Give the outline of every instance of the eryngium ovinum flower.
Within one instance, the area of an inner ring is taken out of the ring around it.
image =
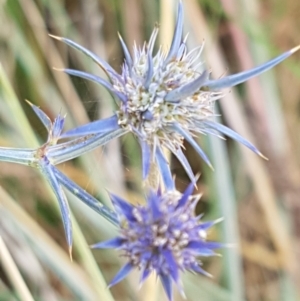
[[[70,154],[64,150],[77,150],[77,145],[80,148],[82,142],[86,142],[85,136],[63,143],[57,143],[60,139],[66,117],[59,114],[52,123],[50,119],[41,109],[27,101],[45,127],[48,133],[47,141],[37,148],[24,148],[0,147],[0,161],[22,164],[38,169],[49,184],[58,201],[62,217],[66,238],[68,245],[70,256],[72,251],[72,229],[70,213],[67,199],[62,187],[64,187],[71,193],[77,196],[83,202],[98,213],[104,217],[113,224],[117,225],[118,223],[116,214],[110,209],[106,207],[66,176],[58,169],[54,165],[70,160]],[[88,141],[89,146],[94,143],[97,145],[101,144],[101,135],[97,135]]]
[[[193,186],[192,182],[182,195],[177,191],[168,191],[164,193],[151,191],[147,198],[147,204],[144,206],[133,206],[126,201],[112,194],[111,198],[120,220],[120,231],[119,236],[111,240],[94,244],[93,248],[117,248],[128,261],[111,281],[110,286],[114,285],[124,279],[132,269],[136,268],[141,272],[140,283],[143,283],[152,272],[155,272],[161,281],[169,300],[172,300],[172,282],[176,284],[183,295],[183,291],[180,279],[180,273],[187,270],[206,275],[210,275],[201,267],[201,262],[198,256],[213,256],[217,254],[213,250],[219,248],[223,245],[217,242],[207,241],[207,230],[218,221],[200,222],[201,216],[195,216],[194,211],[200,196],[192,196]]]
[[[183,142],[185,138],[207,163],[211,166],[209,159],[192,137],[196,133],[218,135],[223,134],[232,138],[245,145],[257,154],[261,155],[257,148],[231,129],[213,121],[214,113],[214,102],[223,95],[220,89],[236,85],[271,68],[295,52],[299,46],[262,65],[247,71],[215,80],[209,79],[209,73],[205,70],[199,71],[198,66],[204,62],[199,61],[203,45],[190,51],[187,50],[186,39],[182,40],[183,24],[183,9],[181,0],[178,8],[177,20],[173,38],[169,51],[165,53],[161,47],[153,57],[153,51],[158,31],[158,26],[154,30],[149,41],[141,48],[135,45],[131,56],[122,38],[119,35],[125,58],[121,74],[117,73],[109,64],[85,48],[66,38],[53,37],[84,53],[97,63],[107,74],[111,82],[109,82],[95,75],[73,69],[63,69],[65,73],[93,81],[106,87],[116,98],[118,105],[118,109],[112,117],[87,124],[66,132],[62,137],[82,136],[101,133],[109,136],[108,140],[120,135],[120,129],[125,133],[132,132],[138,139],[142,150],[143,170],[143,178],[147,176],[152,160],[156,160],[166,186],[171,189],[173,184],[172,177],[162,151],[162,147],[169,149],[179,160],[193,183],[195,178],[188,162],[182,151]]]

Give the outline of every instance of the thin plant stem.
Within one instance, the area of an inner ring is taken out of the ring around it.
[[[0,237],[0,261],[4,270],[18,294],[18,296],[21,301],[34,301],[34,299],[30,292],[21,275],[9,251],[6,246],[6,245],[1,236]]]

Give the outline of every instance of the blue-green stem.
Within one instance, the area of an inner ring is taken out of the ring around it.
[[[36,150],[32,149],[26,149],[10,148],[0,147],[0,161],[15,163],[26,165],[33,165],[36,160],[35,157]]]

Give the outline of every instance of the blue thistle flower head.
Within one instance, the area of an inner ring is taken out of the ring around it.
[[[92,248],[117,248],[128,261],[126,265],[122,268],[111,282],[110,286],[114,285],[126,277],[131,270],[135,268],[139,269],[141,273],[140,281],[142,284],[152,271],[158,275],[162,283],[169,300],[172,300],[172,283],[175,283],[183,294],[180,278],[180,273],[187,270],[206,275],[210,275],[202,269],[198,256],[211,256],[216,255],[214,249],[219,248],[223,245],[217,242],[207,241],[207,229],[214,225],[216,222],[200,222],[200,216],[195,216],[194,210],[200,196],[192,196],[193,184],[191,184],[182,195],[177,191],[168,191],[165,193],[151,191],[147,198],[147,204],[144,206],[133,206],[126,201],[114,195],[111,195],[112,201],[118,214],[120,221],[120,235],[114,239],[96,244]]]
[[[183,27],[183,3],[179,1],[176,25],[170,50],[166,54],[160,47],[157,53],[153,55],[153,51],[159,28],[156,26],[148,42],[141,47],[134,45],[132,57],[123,39],[119,36],[125,59],[121,74],[117,73],[109,64],[85,48],[66,38],[53,37],[84,53],[97,63],[107,74],[109,81],[85,72],[69,69],[63,69],[67,74],[76,76],[93,81],[106,87],[116,98],[118,105],[117,111],[112,117],[87,124],[66,132],[62,137],[82,136],[94,134],[108,135],[106,141],[129,132],[133,133],[138,139],[141,145],[143,162],[143,178],[147,176],[152,160],[156,161],[161,172],[166,187],[172,189],[172,179],[168,165],[163,155],[162,148],[167,148],[178,158],[191,180],[195,184],[195,177],[187,160],[182,151],[183,141],[187,140],[208,165],[211,166],[210,160],[193,138],[194,134],[209,134],[218,135],[223,134],[230,137],[243,144],[259,155],[263,156],[256,147],[231,129],[213,121],[214,113],[214,102],[224,94],[219,89],[234,86],[273,67],[297,51],[299,46],[262,65],[247,71],[215,80],[211,79],[208,71],[197,68],[204,63],[199,60],[204,45],[188,51],[186,44],[186,38],[182,39]]]

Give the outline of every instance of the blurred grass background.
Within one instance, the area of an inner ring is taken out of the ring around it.
[[[202,137],[200,142],[207,151],[215,166],[215,173],[208,169],[187,144],[187,154],[195,173],[201,172],[199,191],[204,193],[197,210],[205,213],[205,219],[215,219],[223,215],[224,221],[211,231],[210,238],[230,243],[231,247],[221,251],[223,258],[204,259],[204,268],[215,277],[211,279],[187,274],[184,278],[187,300],[230,301],[300,300],[300,124],[300,54],[296,54],[275,69],[232,90],[217,104],[223,122],[255,144],[270,161],[264,161],[234,142]],[[119,72],[123,58],[116,31],[120,31],[129,47],[135,42],[139,45],[148,39],[156,21],[160,26],[160,42],[167,48],[172,37],[177,0],[156,1],[138,0],[20,0],[16,1],[0,0],[0,145],[6,147],[36,147],[46,139],[46,131],[23,99],[27,99],[39,106],[53,119],[58,112],[67,113],[67,128],[109,115],[114,109],[115,104],[108,92],[92,83],[54,71],[52,67],[71,67],[106,76],[92,62],[73,50],[49,38],[48,33],[70,38],[106,59]],[[40,300],[44,301],[81,300],[135,300],[150,301],[166,299],[155,279],[151,279],[138,291],[138,273],[134,273],[126,280],[109,290],[105,287],[123,262],[114,251],[90,251],[88,245],[115,236],[116,229],[72,196],[68,197],[74,216],[74,262],[69,261],[61,219],[56,207],[56,201],[38,173],[30,168],[0,162],[0,300]],[[280,1],[276,0],[185,0],[185,31],[190,33],[188,41],[190,48],[205,42],[205,52],[202,58],[215,77],[251,68],[299,44],[300,4],[297,0]],[[112,142],[104,148],[60,166],[61,170],[102,202],[110,206],[105,188],[134,202],[142,202],[142,193],[139,146],[128,134],[124,139]],[[184,189],[189,181],[179,163],[172,157],[172,168],[179,189]],[[183,300],[176,291],[175,300]]]

